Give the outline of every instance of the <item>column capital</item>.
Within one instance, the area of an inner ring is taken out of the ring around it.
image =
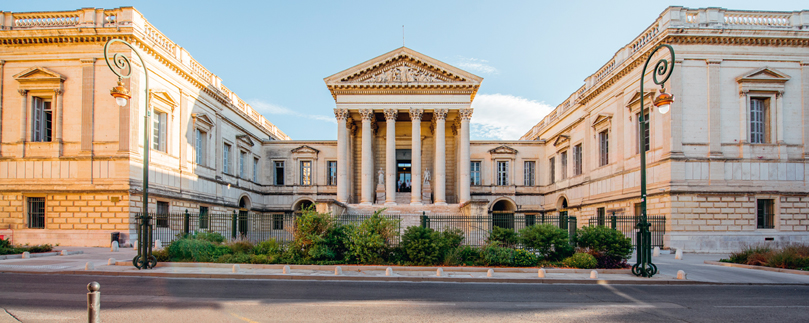
[[[435,109],[433,114],[434,120],[446,120],[447,112],[448,114],[448,109],[444,108],[439,108],[441,109]]]
[[[409,108],[409,113],[411,120],[418,120],[420,121],[422,117],[422,115],[424,111],[423,109],[415,108],[411,108],[410,110]]]
[[[334,109],[334,113],[337,120],[347,120],[348,116],[349,116],[348,109]]]
[[[24,89],[17,89],[18,93],[22,96],[26,96],[28,92],[28,90]]]
[[[361,116],[362,121],[369,121],[373,120],[374,114],[373,110],[371,109],[360,109],[359,112]]]
[[[395,121],[397,119],[398,115],[398,110],[396,109],[389,108],[384,110],[385,119],[387,120],[391,120]]]
[[[54,92],[57,96],[60,96],[65,92],[61,89],[55,89]]]
[[[462,120],[463,121],[469,121],[471,118],[473,113],[473,109],[471,108],[464,108],[459,110],[460,117]]]

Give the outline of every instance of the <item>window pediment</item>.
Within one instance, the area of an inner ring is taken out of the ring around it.
[[[312,153],[316,154],[320,151],[307,145],[302,145],[302,146],[295,148],[290,151],[293,153]]]
[[[66,77],[49,69],[42,67],[33,67],[13,76],[16,81],[20,84],[20,89],[25,90],[61,90],[63,82],[66,80]]]
[[[634,106],[639,105],[641,96],[640,91],[636,91],[631,98],[627,101],[626,106],[630,110],[634,109]],[[653,100],[655,91],[645,91],[644,96],[644,103],[647,105],[651,104]]]
[[[613,114],[609,113],[600,113],[592,123],[592,127],[598,129],[604,126],[604,125],[608,125],[611,121]]]
[[[785,83],[790,80],[790,77],[784,73],[768,67],[763,67],[738,77],[736,80],[739,85],[739,93],[756,92],[783,92],[785,88]]]
[[[178,106],[177,102],[166,90],[158,89],[150,89],[152,104],[159,103],[169,107],[173,113],[174,108]]]
[[[245,147],[253,147],[255,144],[251,139],[249,135],[237,135],[236,138],[239,145]]]
[[[557,147],[564,145],[569,145],[569,141],[570,137],[569,135],[559,135],[554,142],[554,146]]]
[[[194,119],[194,125],[204,131],[208,132],[214,127],[215,123],[214,121],[209,118],[206,114],[202,113],[193,113],[191,114],[193,121]]]
[[[518,151],[516,149],[509,147],[505,145],[500,146],[492,149],[488,151],[489,153],[493,155],[498,154],[516,154]]]

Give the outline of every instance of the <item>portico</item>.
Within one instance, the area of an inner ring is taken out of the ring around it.
[[[378,204],[393,205],[408,204],[413,206],[458,204],[470,201],[469,154],[469,121],[472,115],[471,102],[481,82],[482,78],[403,47],[326,78],[325,81],[336,102],[335,115],[338,125],[337,201],[348,204],[371,205]]]

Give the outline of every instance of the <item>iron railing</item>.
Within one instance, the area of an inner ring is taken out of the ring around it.
[[[636,245],[636,234],[638,231],[637,225],[640,220],[639,216],[619,214],[619,215],[614,214],[603,217],[591,217],[587,223],[591,226],[606,226],[619,231],[632,240],[632,244]],[[651,233],[651,246],[663,248],[663,243],[665,232],[665,224],[666,218],[662,215],[649,215],[646,220],[650,225],[649,229]]]
[[[575,236],[577,222],[576,217],[571,216],[544,214],[530,214],[507,212],[492,212],[485,216],[445,215],[429,215],[423,214],[420,219],[420,226],[427,227],[442,232],[447,230],[460,229],[464,234],[463,245],[480,246],[485,245],[490,233],[494,227],[498,227],[513,230],[517,232],[529,226],[539,224],[551,224],[559,227],[568,230],[570,237]]]

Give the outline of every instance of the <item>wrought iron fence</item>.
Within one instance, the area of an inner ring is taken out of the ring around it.
[[[639,216],[619,214],[621,215],[612,214],[614,215],[602,217],[593,217],[589,219],[588,224],[591,226],[606,226],[617,230],[621,232],[627,237],[632,239],[633,247],[636,243],[636,234],[638,231],[637,225],[640,219]],[[663,243],[665,232],[665,216],[661,215],[650,215],[647,218],[650,228],[652,242],[651,246],[663,248]]]
[[[485,216],[445,215],[423,215],[420,219],[421,226],[431,228],[437,231],[442,231],[457,229],[463,231],[465,239],[463,241],[463,245],[478,246],[485,245],[490,233],[494,227],[498,227],[512,230],[516,232],[529,226],[539,224],[551,224],[567,230],[571,236],[575,235],[577,222],[576,217],[562,215],[540,214],[528,214],[508,212],[492,212]]]

